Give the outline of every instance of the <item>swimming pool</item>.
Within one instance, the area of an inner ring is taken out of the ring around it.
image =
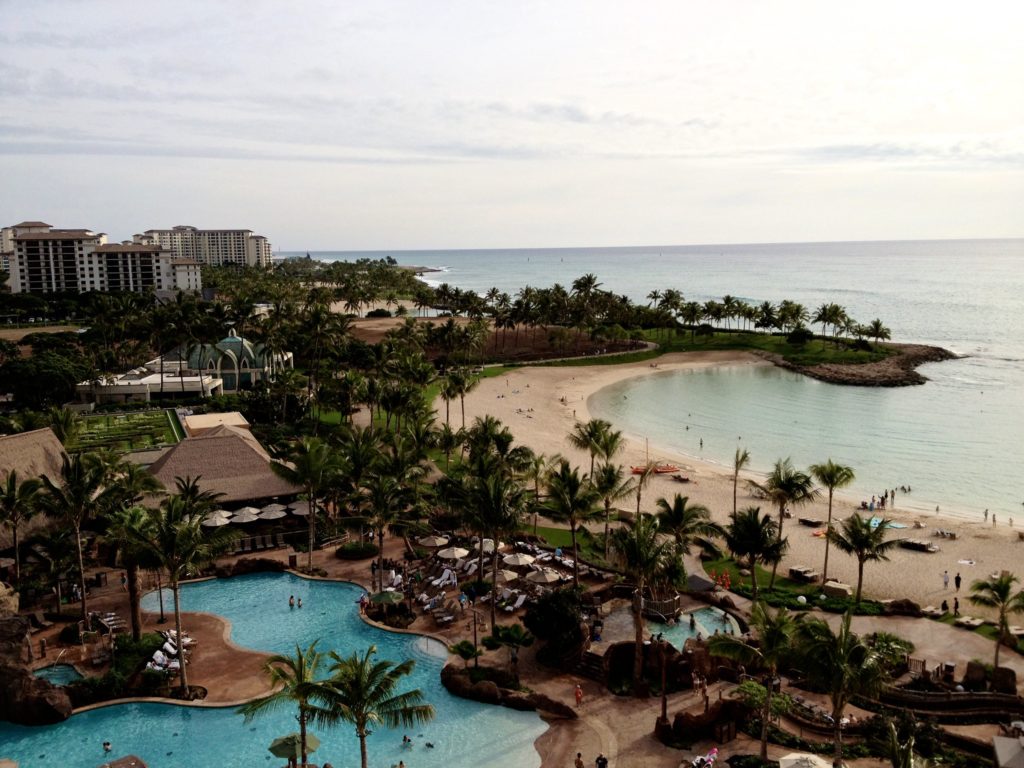
[[[304,647],[319,638],[318,649],[346,655],[375,643],[378,658],[397,661],[412,657],[417,663],[404,688],[419,687],[436,710],[436,718],[425,726],[395,731],[380,729],[368,738],[369,757],[373,766],[389,766],[403,760],[412,768],[467,768],[479,766],[540,766],[540,759],[532,743],[547,728],[537,714],[484,705],[450,696],[440,683],[439,672],[448,655],[440,642],[418,636],[388,632],[366,625],[359,617],[356,602],[363,590],[355,585],[304,580],[289,574],[258,574],[225,580],[201,582],[182,587],[182,610],[214,612],[231,620],[233,643],[271,653],[293,653],[296,643]],[[53,765],[69,768],[94,768],[104,762],[103,741],[112,741],[114,755],[137,754],[152,768],[188,768],[209,765],[237,768],[283,764],[266,750],[273,738],[298,730],[293,709],[285,709],[247,723],[231,708],[195,708],[172,705],[139,703],[113,706],[81,713],[58,725],[32,728],[0,723],[0,757],[14,758],[24,768]],[[358,742],[351,726],[343,725],[328,729],[310,728],[322,740],[314,762],[331,761],[335,766],[359,764]],[[156,610],[157,594],[149,594],[142,603],[147,610]],[[289,594],[302,598],[304,608],[288,609]],[[402,749],[401,734],[407,733],[415,740],[412,749]]]
[[[680,620],[674,625],[670,625],[653,622],[648,622],[647,628],[649,632],[654,634],[663,633],[664,639],[681,651],[686,640],[700,633],[705,638],[714,634],[716,630],[721,634],[726,632],[730,629],[734,634],[738,633],[739,627],[735,620],[719,609],[711,607],[705,607],[682,614]],[[690,619],[692,614],[695,626],[691,630]]]
[[[59,663],[43,667],[34,671],[34,675],[45,679],[56,686],[63,686],[76,681],[82,679],[83,675],[72,665],[68,664]]]

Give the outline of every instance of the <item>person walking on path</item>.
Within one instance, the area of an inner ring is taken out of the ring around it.
[[[948,570],[943,573],[942,577],[943,581],[943,589],[948,591],[949,578]]]
[[[584,764],[581,753],[578,752],[575,759],[574,764],[574,768],[584,768]]]
[[[960,573],[959,572],[954,576],[955,592],[959,592],[961,586],[962,580]]]
[[[574,692],[575,700],[577,708],[581,706],[583,699],[583,692],[580,684],[576,684]]]
[[[609,760],[602,754],[604,753],[599,753],[599,755],[596,759],[595,764],[596,768],[608,768]]]
[[[959,603],[958,598],[954,597],[954,616],[958,616],[960,615],[959,608]]]

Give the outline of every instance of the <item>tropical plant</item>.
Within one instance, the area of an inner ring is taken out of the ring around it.
[[[606,462],[599,465],[592,479],[592,483],[604,506],[604,556],[607,561],[610,543],[609,533],[610,529],[611,506],[616,501],[626,497],[634,491],[633,479],[625,474],[623,467]]]
[[[811,465],[810,471],[819,484],[828,489],[828,501],[827,532],[832,532],[833,497],[835,490],[845,487],[851,484],[855,478],[854,471],[851,467],[834,462],[830,457],[825,463]],[[826,536],[824,563],[822,571],[822,578],[823,584],[828,578],[828,569],[829,553],[831,541],[830,537]]]
[[[43,482],[36,478],[28,478],[19,483],[17,471],[12,469],[8,474],[0,490],[0,524],[5,525],[11,530],[14,553],[14,585],[20,584],[20,552],[19,529],[22,524],[28,522],[38,511],[36,501]]]
[[[750,455],[748,450],[737,447],[734,455],[733,476],[733,513],[735,514],[737,510],[737,496],[739,475],[740,471],[748,465],[750,461]]]
[[[709,651],[712,655],[731,659],[747,666],[755,666],[764,670],[766,678],[764,686],[765,694],[761,712],[761,761],[767,761],[768,730],[772,706],[772,694],[778,669],[788,658],[793,649],[793,638],[798,624],[803,616],[790,614],[784,607],[772,612],[763,603],[757,600],[751,609],[750,626],[757,638],[756,644],[734,635],[715,635],[708,639]]]
[[[1024,590],[1014,591],[1014,585],[1019,581],[1015,575],[1004,572],[996,577],[974,581],[971,585],[971,593],[968,599],[975,605],[991,608],[997,612],[997,636],[995,646],[994,667],[998,668],[999,662],[1000,646],[1009,633],[1008,618],[1010,614],[1024,612]]]
[[[788,539],[779,539],[776,524],[768,514],[762,514],[759,507],[748,507],[730,515],[730,523],[726,526],[725,535],[726,546],[733,555],[747,566],[751,574],[752,596],[756,602],[758,596],[757,564],[772,562],[780,558],[788,546]]]
[[[156,565],[147,546],[142,544],[151,537],[153,521],[148,511],[140,506],[117,507],[106,515],[107,528],[106,539],[118,547],[122,564],[126,571],[132,638],[137,641],[142,638],[140,567]]]
[[[152,558],[168,575],[168,584],[173,596],[176,637],[182,638],[180,600],[180,582],[193,575],[228,548],[235,537],[233,533],[220,528],[205,530],[200,525],[210,507],[209,503],[197,503],[177,493],[165,499],[158,509],[149,510],[151,524],[143,529],[128,529],[129,534],[146,557]],[[180,686],[183,695],[188,696],[188,668],[182,657],[180,668]]]
[[[548,495],[543,508],[552,519],[569,523],[573,554],[573,572],[574,586],[579,587],[579,564],[577,540],[577,532],[580,525],[594,518],[600,498],[596,489],[590,482],[587,475],[580,476],[578,469],[571,466],[568,460],[562,459],[546,480]]]
[[[864,566],[866,562],[888,560],[888,551],[899,545],[899,541],[895,539],[886,540],[885,536],[889,521],[884,519],[875,526],[870,520],[855,513],[840,523],[840,528],[828,530],[827,537],[842,552],[856,556],[858,563],[858,580],[855,601],[859,605],[861,598]]]
[[[833,767],[842,767],[842,721],[845,708],[855,696],[873,696],[883,684],[886,674],[879,655],[864,639],[851,631],[851,613],[843,616],[838,628],[835,632],[825,620],[813,619],[799,623],[795,634],[798,657],[797,664],[812,682],[824,690],[831,704],[834,750]]]
[[[468,640],[463,640],[449,647],[449,652],[460,657],[463,661],[466,669],[470,661],[474,661],[475,665],[482,652],[474,643]]]
[[[329,445],[319,438],[307,437],[296,442],[287,453],[287,463],[280,461],[273,461],[270,466],[275,473],[287,481],[304,488],[307,497],[308,509],[308,549],[307,568],[311,571],[313,567],[313,552],[315,548],[316,513],[318,500],[322,497],[325,489],[329,487],[340,468],[338,456]]]
[[[790,458],[777,460],[772,471],[763,483],[750,483],[778,508],[778,520],[777,535],[780,541],[783,533],[785,513],[788,506],[799,506],[810,502],[817,498],[819,492],[815,489],[810,475],[794,468]],[[769,588],[773,588],[780,559],[773,563],[772,573]]]
[[[568,436],[568,441],[573,447],[587,452],[590,457],[590,476],[593,476],[595,461],[598,455],[602,454],[602,444],[606,439],[606,435],[612,431],[612,423],[601,419],[592,419],[586,422],[577,422]]]
[[[674,557],[675,565],[679,571],[678,578],[674,580],[683,583],[686,577],[683,556],[690,554],[691,546],[695,543],[724,535],[724,529],[712,520],[710,510],[703,504],[689,504],[689,498],[676,493],[671,503],[666,498],[658,498],[657,503],[659,525],[661,530],[672,537],[674,544]]]
[[[81,530],[84,523],[91,519],[102,506],[101,495],[106,478],[106,468],[98,453],[81,453],[71,456],[63,456],[60,478],[56,480],[47,476],[42,476],[46,491],[41,500],[42,506],[47,515],[61,520],[75,534],[79,587],[81,594],[81,619],[88,622],[88,611],[85,578],[84,557],[81,539]]]
[[[507,648],[509,653],[509,671],[514,679],[518,681],[518,654],[520,649],[531,646],[536,638],[520,623],[508,625],[500,625],[492,628],[492,634],[484,637],[481,641],[485,648],[492,651],[502,647]]]
[[[362,656],[355,652],[344,658],[333,652],[329,655],[332,660],[331,695],[331,714],[337,720],[353,724],[359,741],[362,768],[369,768],[366,741],[371,726],[382,724],[389,727],[412,726],[430,721],[435,715],[433,706],[423,703],[423,693],[417,688],[397,694],[396,690],[401,680],[412,672],[416,662],[410,659],[398,664],[388,661],[373,661],[377,646],[371,645]]]
[[[245,716],[245,723],[251,722],[254,717],[276,711],[283,707],[298,706],[297,720],[299,724],[301,765],[308,766],[307,754],[308,724],[312,722],[322,725],[329,725],[337,720],[333,710],[334,692],[329,680],[319,679],[317,671],[325,656],[317,651],[315,642],[305,649],[297,645],[293,656],[275,655],[269,658],[264,665],[264,670],[270,679],[273,689],[272,693],[254,700],[240,707],[238,711]]]
[[[633,685],[635,694],[640,695],[642,688],[644,618],[643,613],[643,596],[647,585],[656,579],[669,556],[669,544],[659,539],[660,530],[657,518],[641,515],[631,526],[618,529],[612,533],[612,548],[622,559],[625,572],[635,585],[633,596],[634,649]]]

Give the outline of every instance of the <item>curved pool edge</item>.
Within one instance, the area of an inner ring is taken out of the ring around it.
[[[186,707],[214,709],[228,709],[238,707],[260,698],[266,693],[228,702],[198,700],[187,701],[173,698],[148,696],[142,697],[126,697],[93,703],[72,710],[71,717],[77,714],[116,705],[140,703],[153,703]],[[231,621],[224,616],[206,611],[182,611],[182,615],[197,615],[211,617],[222,624],[222,640],[230,649],[271,657],[273,653],[247,647],[234,642],[231,638],[233,626]],[[374,621],[360,611],[359,617],[367,625],[380,630],[399,634],[416,635],[441,644],[450,658],[449,645],[446,639],[436,634],[414,630],[389,627]],[[349,579],[338,579],[326,577],[316,577],[286,569],[279,572],[268,571],[259,573],[283,573],[313,581],[348,584],[368,591],[364,585]],[[180,582],[178,586],[220,580],[219,576],[208,576]],[[155,587],[142,593],[139,599],[157,591]],[[153,612],[144,610],[143,613],[152,616]],[[225,581],[235,577],[225,577]],[[165,590],[171,587],[163,586]]]

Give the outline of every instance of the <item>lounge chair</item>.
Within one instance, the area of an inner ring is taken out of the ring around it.
[[[53,622],[46,620],[41,610],[37,610],[30,613],[29,616],[30,623],[38,630],[43,630],[53,626]]]
[[[287,546],[284,535],[279,533],[274,536],[276,545],[278,547],[283,548]]]
[[[243,554],[249,551],[249,539],[240,539],[239,544],[236,554]]]
[[[514,612],[523,606],[528,597],[526,593],[521,593],[515,601],[516,602],[506,605],[504,608],[505,611],[510,613]]]

